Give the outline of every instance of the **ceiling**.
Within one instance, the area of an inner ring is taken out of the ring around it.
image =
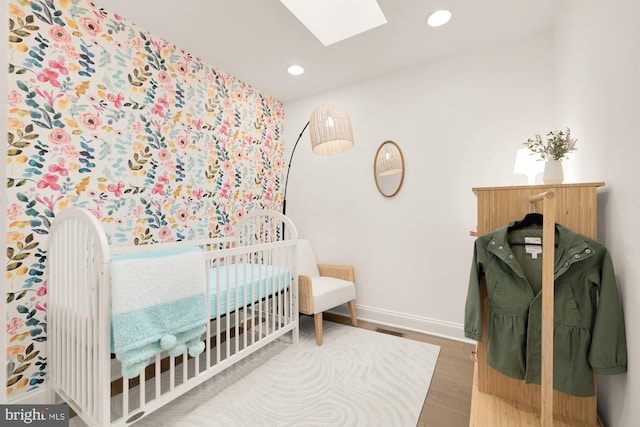
[[[549,28],[553,20],[553,0],[377,0],[388,22],[381,26],[326,47],[303,26],[279,0],[191,0],[150,2],[146,0],[95,0],[96,4],[121,16],[225,72],[284,102],[291,101],[346,86],[384,74],[447,56],[480,48]],[[443,27],[431,28],[425,22],[429,13],[440,8],[448,8],[453,14],[451,21]],[[300,76],[290,76],[285,69],[295,62],[307,70]]]

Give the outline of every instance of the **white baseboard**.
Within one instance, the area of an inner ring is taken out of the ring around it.
[[[429,318],[395,312],[356,304],[357,317],[361,320],[368,321],[382,325],[390,326],[425,334],[432,335],[457,341],[468,343],[475,344],[475,341],[469,339],[464,336],[464,332],[463,325]],[[350,316],[347,306],[343,305],[327,311],[344,316]]]

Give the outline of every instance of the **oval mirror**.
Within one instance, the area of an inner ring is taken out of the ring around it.
[[[404,178],[404,159],[401,151],[399,147],[395,142],[389,140],[382,143],[378,149],[374,161],[374,177],[376,185],[380,193],[386,197],[393,197],[398,193],[402,185]]]

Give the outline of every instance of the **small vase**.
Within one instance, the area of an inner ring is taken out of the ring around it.
[[[543,184],[560,184],[564,181],[562,162],[559,160],[550,160],[545,163],[543,178]]]

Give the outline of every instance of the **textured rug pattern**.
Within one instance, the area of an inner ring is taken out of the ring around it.
[[[416,425],[435,367],[439,351],[438,346],[380,333],[324,321],[323,346],[316,345],[312,318],[302,316],[301,321],[300,345],[290,344],[290,335],[264,348],[161,409],[135,423],[135,427],[150,426],[207,426],[241,427],[254,426],[375,426],[412,427]]]

